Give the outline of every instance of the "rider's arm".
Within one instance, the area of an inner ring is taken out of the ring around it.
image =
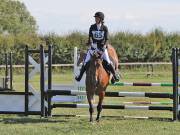
[[[103,49],[107,48],[109,36],[109,34],[107,26],[104,26],[104,39],[102,43],[102,49]]]
[[[107,45],[108,44],[109,36],[109,32],[107,26],[105,26],[104,31],[105,31],[105,35],[104,40],[105,40],[104,45]]]
[[[87,45],[91,45],[93,43],[92,36],[93,38],[92,29],[92,25],[89,29],[89,34],[88,41]]]

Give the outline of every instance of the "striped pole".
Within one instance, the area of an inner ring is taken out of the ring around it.
[[[172,111],[173,108],[169,106],[136,106],[120,105],[112,105],[108,104],[110,105],[102,105],[102,108],[105,109],[122,109],[133,110],[137,109],[138,110],[167,110]],[[62,107],[63,108],[89,108],[89,104],[54,104],[53,103],[52,108]],[[92,107],[97,107],[97,104],[96,104]]]
[[[173,97],[172,93],[166,93],[150,92],[152,93],[148,92],[105,92],[105,96],[108,97],[142,97],[157,98],[171,98]],[[67,91],[69,90],[66,91],[64,90],[58,91],[60,90],[48,90],[48,94],[52,95],[50,96],[61,95],[86,95],[86,91],[71,90]]]
[[[146,83],[132,82],[117,82],[113,84],[109,84],[112,86],[160,86],[167,87],[171,87],[174,85],[171,83]]]
[[[145,101],[137,101],[133,102],[123,102],[119,104],[147,104],[158,105],[161,104],[159,105],[164,105],[173,104],[173,102],[153,102],[149,101],[151,102]]]

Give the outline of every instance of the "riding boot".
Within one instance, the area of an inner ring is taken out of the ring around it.
[[[88,62],[84,64],[83,64],[80,70],[80,74],[79,75],[75,77],[75,80],[79,82],[81,79],[84,73],[87,69],[89,66],[89,62]]]
[[[119,80],[119,74],[117,73],[116,72],[113,66],[111,65],[113,64],[107,64],[107,66],[108,70],[112,73],[114,80],[118,82]]]

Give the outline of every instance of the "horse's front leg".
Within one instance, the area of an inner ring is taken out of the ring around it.
[[[93,114],[94,110],[93,105],[93,94],[87,93],[87,97],[89,105],[89,109],[90,117],[90,122],[93,122]]]
[[[97,107],[97,116],[96,121],[99,121],[101,110],[102,112],[102,103],[105,95],[105,91],[100,91],[102,92],[99,92],[98,96],[99,94],[99,101]]]

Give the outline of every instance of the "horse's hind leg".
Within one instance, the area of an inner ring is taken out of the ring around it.
[[[99,101],[97,107],[97,116],[96,121],[99,121],[101,110],[102,112],[102,103],[105,95],[105,91],[101,91],[99,94]]]
[[[89,94],[87,94],[88,104],[89,102],[89,108],[90,118],[90,122],[93,122],[93,116],[92,115],[94,111],[93,104],[93,95]]]

